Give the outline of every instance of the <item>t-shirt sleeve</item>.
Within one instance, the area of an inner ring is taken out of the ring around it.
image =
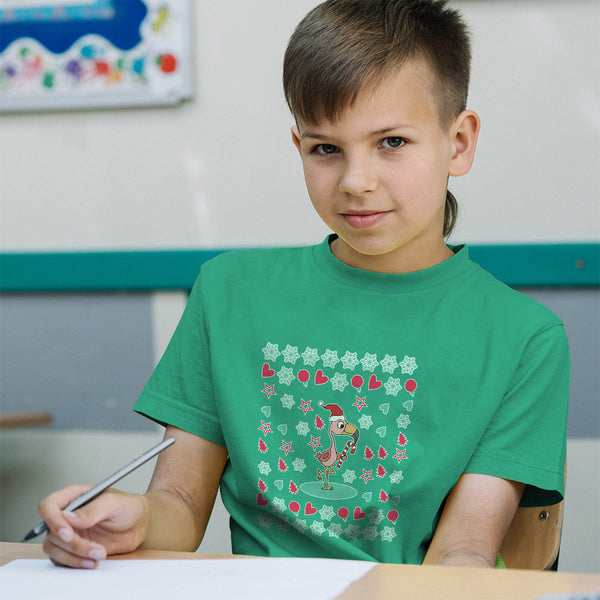
[[[201,273],[194,286],[181,319],[162,357],[135,405],[134,410],[163,425],[171,425],[197,435],[219,445],[225,445],[213,391],[210,360],[210,344],[205,315]]]
[[[464,472],[487,474],[526,483],[520,506],[541,506],[555,504],[564,497],[564,471],[566,455],[566,435],[570,373],[570,358],[567,339],[562,323],[547,328],[533,336],[526,345],[509,387],[471,458]]]

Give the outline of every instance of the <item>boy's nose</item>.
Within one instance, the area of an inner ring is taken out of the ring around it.
[[[339,191],[345,194],[356,196],[360,196],[376,190],[380,181],[375,171],[366,159],[356,159],[351,161],[347,161],[341,174],[339,182]]]

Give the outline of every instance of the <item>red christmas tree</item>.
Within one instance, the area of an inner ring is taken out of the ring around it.
[[[268,448],[266,444],[263,439],[259,439],[259,451],[263,453],[266,453],[268,450]]]
[[[380,446],[378,451],[378,455],[380,459],[384,459],[386,458],[388,454],[386,450],[381,446]]]
[[[386,475],[386,471],[384,467],[380,464],[379,463],[377,470],[377,476],[381,478],[382,478]]]
[[[279,460],[278,467],[280,471],[284,472],[287,470],[287,466],[284,460],[280,458]]]
[[[364,456],[366,460],[370,460],[372,459],[374,455],[370,448],[367,446],[365,447]]]
[[[259,482],[258,484],[259,490],[263,492],[267,490],[267,487],[265,483],[259,477]]]
[[[324,422],[322,420],[319,416],[316,416],[315,422],[315,426],[318,430],[322,430],[324,426]]]
[[[402,447],[406,445],[407,441],[407,439],[403,433],[400,433],[398,437],[398,444]]]
[[[289,487],[290,491],[292,494],[296,494],[298,491],[298,489],[296,485],[293,481],[290,481],[290,485]]]
[[[388,500],[388,496],[385,491],[381,490],[380,493],[380,497],[379,495],[380,502],[384,503]]]

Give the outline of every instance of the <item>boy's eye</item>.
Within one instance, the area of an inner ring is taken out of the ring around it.
[[[326,155],[334,154],[338,151],[337,147],[331,144],[319,144],[313,148],[313,152],[317,154]]]
[[[396,149],[402,147],[406,142],[405,138],[392,136],[385,138],[382,142],[382,146],[386,148]]]

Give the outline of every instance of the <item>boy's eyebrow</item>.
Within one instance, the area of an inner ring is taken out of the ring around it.
[[[379,130],[372,131],[367,135],[370,137],[384,135],[392,131],[400,129],[414,129],[415,127],[410,125],[402,124],[397,124],[397,125],[386,127]],[[311,131],[307,131],[300,134],[301,139],[308,138],[316,139],[320,139],[330,137],[326,135],[316,132]]]

